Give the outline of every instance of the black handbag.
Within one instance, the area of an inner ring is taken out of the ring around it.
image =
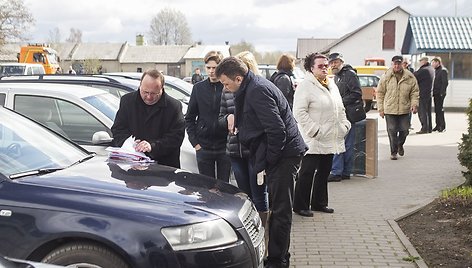
[[[349,105],[345,108],[346,112],[347,119],[352,123],[355,123],[363,120],[366,119],[366,113],[364,109],[364,105],[362,100],[358,100],[353,104]]]

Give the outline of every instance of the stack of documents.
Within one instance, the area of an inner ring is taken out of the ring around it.
[[[152,159],[141,152],[137,152],[134,148],[135,144],[135,139],[132,135],[129,138],[125,140],[125,141],[121,147],[107,147],[106,150],[109,151],[109,157],[110,159],[126,161],[137,162],[153,162],[153,160]]]

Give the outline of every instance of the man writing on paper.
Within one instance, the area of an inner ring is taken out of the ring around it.
[[[128,137],[132,135],[136,138],[135,149],[138,152],[143,152],[154,160],[160,164],[180,168],[180,149],[185,133],[185,125],[182,110],[182,103],[166,94],[164,90],[164,77],[157,69],[152,69],[143,73],[138,91],[129,93],[125,95],[121,98],[120,106],[113,125],[111,129],[114,138],[112,144],[114,146],[120,147]]]

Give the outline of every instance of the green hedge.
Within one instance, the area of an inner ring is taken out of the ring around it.
[[[469,106],[466,111],[468,118],[468,133],[462,135],[462,141],[459,145],[459,149],[458,158],[461,165],[467,169],[463,174],[466,179],[465,185],[472,185],[472,98],[469,101]]]

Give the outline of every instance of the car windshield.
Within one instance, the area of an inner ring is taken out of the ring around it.
[[[106,93],[105,94],[101,94],[90,96],[83,98],[84,102],[85,101],[97,109],[113,121],[114,121],[117,111],[118,111],[120,99],[112,94]]]
[[[4,108],[0,108],[0,140],[0,172],[7,177],[17,174],[31,171],[59,169],[67,167],[87,157],[87,152],[82,150],[74,144],[34,122]]]
[[[26,67],[24,66],[18,66],[12,65],[14,66],[10,66],[4,65],[6,66],[0,66],[0,74],[3,75],[23,75]]]
[[[184,91],[190,96],[192,91],[193,87],[192,85],[180,79],[176,78],[177,79],[171,79],[173,80],[167,79],[169,80],[168,83],[172,85],[174,85],[180,89]]]

